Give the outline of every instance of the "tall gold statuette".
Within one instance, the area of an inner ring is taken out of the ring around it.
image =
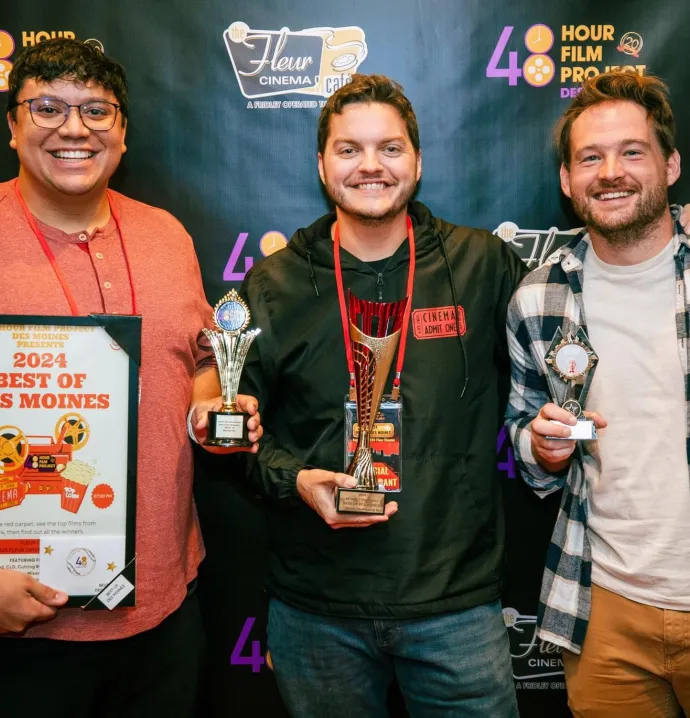
[[[250,321],[250,311],[237,292],[233,289],[218,302],[214,309],[214,322],[219,331],[203,329],[211,344],[217,362],[223,402],[223,406],[219,412],[208,412],[208,428],[206,444],[211,446],[232,447],[247,447],[251,446],[248,436],[247,422],[250,414],[240,412],[236,403],[240,378],[244,363],[251,344],[261,330],[257,329],[246,331]]]
[[[344,513],[384,514],[385,491],[380,491],[374,467],[370,439],[382,399],[385,386],[398,344],[408,299],[387,303],[362,300],[348,292],[351,347],[354,361],[355,395],[357,405],[358,441],[354,455],[346,473],[358,479],[357,487],[351,489],[339,488],[336,493],[336,511]]]

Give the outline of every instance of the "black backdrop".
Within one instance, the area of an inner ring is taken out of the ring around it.
[[[128,70],[132,105],[125,158],[112,186],[134,198],[171,210],[193,235],[211,303],[240,281],[248,267],[284,244],[296,228],[310,223],[326,209],[316,170],[316,116],[328,93],[355,71],[385,73],[401,82],[415,107],[421,130],[425,174],[417,197],[449,221],[493,229],[534,267],[576,222],[558,188],[556,159],[550,143],[551,129],[581,75],[616,66],[659,75],[669,83],[679,127],[688,128],[690,68],[683,58],[690,34],[690,7],[685,0],[629,0],[513,3],[508,0],[355,0],[338,4],[314,0],[242,2],[163,0],[93,0],[5,2],[0,9],[0,97],[12,59],[21,46],[61,33],[99,43]],[[199,715],[283,715],[272,677],[265,663],[265,598],[261,588],[266,552],[261,504],[252,488],[223,479],[210,457],[200,457],[196,495],[208,550],[200,588],[209,634],[209,651]],[[505,477],[508,548],[504,602],[522,716],[566,716],[560,655],[534,641],[534,617],[543,559],[559,498],[536,499],[516,477],[510,449],[503,435],[497,440],[497,459]],[[13,177],[18,169],[7,130],[0,130],[0,181]],[[676,200],[690,196],[688,180],[683,177],[671,193]],[[679,149],[683,156],[689,135],[680,130]],[[404,715],[394,695],[392,714]]]

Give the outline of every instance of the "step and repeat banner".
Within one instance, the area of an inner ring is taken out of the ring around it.
[[[316,119],[327,97],[357,72],[386,74],[402,83],[417,112],[425,167],[418,198],[446,220],[492,229],[534,269],[565,240],[577,222],[559,188],[557,159],[551,143],[552,127],[585,78],[613,68],[663,77],[670,85],[682,156],[690,143],[690,65],[682,59],[690,37],[690,7],[685,0],[594,0],[554,3],[502,0],[352,0],[343,4],[311,0],[264,0],[257,2],[218,0],[93,0],[56,4],[48,0],[6,1],[0,9],[0,103],[14,56],[22,47],[56,36],[74,37],[100,45],[127,68],[131,107],[126,154],[112,185],[129,196],[173,211],[194,237],[209,301],[213,304],[262,258],[284,247],[295,229],[309,224],[328,209],[316,171]],[[198,457],[197,501],[208,551],[199,586],[208,632],[209,654],[198,715],[284,715],[265,654],[266,598],[261,587],[266,560],[263,510],[256,490],[227,478],[211,456]],[[520,482],[505,432],[497,436],[497,462],[505,481],[508,542],[504,605],[522,717],[568,716],[560,651],[535,639],[535,615],[543,560],[560,497],[538,500]],[[0,181],[14,177],[18,168],[7,130],[0,129]],[[690,199],[690,174],[671,190],[675,201]],[[405,716],[398,694],[391,692],[391,716]]]

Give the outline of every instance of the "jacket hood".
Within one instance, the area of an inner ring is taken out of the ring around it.
[[[418,202],[409,202],[408,213],[412,221],[415,238],[415,255],[418,261],[435,250],[441,255],[448,270],[447,278],[453,300],[453,306],[458,305],[452,271],[445,243],[448,236],[456,229],[455,225],[434,217],[426,206]],[[314,266],[334,270],[333,243],[330,231],[337,215],[333,212],[322,217],[307,228],[298,230],[288,244],[288,248],[307,261],[315,296],[319,297],[319,289]],[[347,251],[341,251],[341,262],[343,270],[351,270],[362,274],[371,273],[371,269],[363,262]],[[409,242],[403,241],[389,261],[385,271],[392,271],[409,262]],[[460,398],[464,396],[469,378],[468,358],[458,325],[457,337],[463,354],[464,380]]]
[[[297,230],[288,244],[288,248],[315,265],[334,269],[333,246],[330,230],[336,219],[336,212],[330,212],[317,220],[309,227]],[[420,258],[432,251],[439,251],[439,233],[444,240],[453,230],[454,225],[434,217],[426,206],[419,202],[411,201],[408,205],[408,212],[411,218],[415,234],[416,257]],[[393,256],[389,268],[393,269],[409,260],[409,242],[403,242]],[[362,263],[346,251],[343,251],[341,257],[343,267],[350,269],[363,269]]]

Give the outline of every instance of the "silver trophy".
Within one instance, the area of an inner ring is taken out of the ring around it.
[[[211,344],[217,363],[223,401],[223,405],[220,411],[209,411],[206,445],[226,447],[250,447],[251,443],[248,437],[247,423],[250,415],[239,410],[236,401],[241,374],[247,354],[252,343],[261,330],[257,329],[245,331],[250,321],[250,311],[234,288],[218,302],[214,309],[214,322],[219,331],[203,329]]]
[[[582,327],[578,327],[564,336],[562,330],[558,328],[545,358],[547,366],[546,376],[553,401],[576,417],[578,423],[574,426],[569,426],[572,435],[566,440],[591,440],[597,438],[595,423],[584,416],[583,410],[599,359]]]

